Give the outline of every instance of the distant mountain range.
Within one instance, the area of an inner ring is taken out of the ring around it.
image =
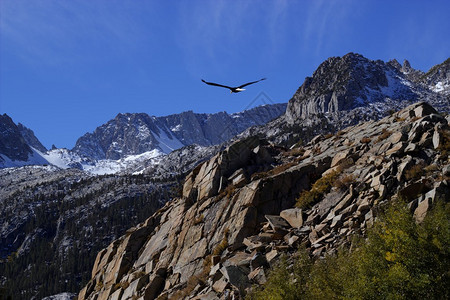
[[[255,125],[262,125],[284,113],[286,108],[286,104],[274,104],[256,107],[243,112],[231,114],[224,112],[212,114],[199,114],[189,111],[164,117],[156,117],[145,114],[118,114],[114,119],[99,127],[92,133],[88,133],[78,139],[73,151],[78,154],[96,159],[112,159],[116,160],[131,155],[139,154],[156,149],[166,154],[188,145],[196,144],[202,146],[209,146],[222,143],[248,128]]]
[[[189,145],[210,146],[225,142],[249,127],[263,124],[282,115],[286,109],[286,104],[271,104],[253,108],[242,112],[231,114],[224,112],[212,114],[199,114],[189,111],[162,117],[150,116],[144,113],[134,113],[118,114],[115,118],[100,126],[92,133],[87,133],[77,140],[75,147],[71,150],[54,148],[48,151],[39,141],[31,130],[20,124],[16,125],[8,115],[0,116],[0,126],[2,141],[0,145],[0,167],[10,167],[37,164],[50,164],[63,168],[79,168],[95,174],[115,173],[126,169],[128,165],[160,156]]]

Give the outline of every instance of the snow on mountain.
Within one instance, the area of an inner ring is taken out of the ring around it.
[[[98,127],[91,133],[87,133],[78,139],[75,146],[72,150],[78,154],[96,159],[111,159],[116,160],[130,155],[134,155],[157,149],[167,154],[188,145],[197,144],[203,146],[209,146],[225,142],[251,126],[262,125],[284,113],[286,109],[286,104],[273,104],[253,108],[243,112],[232,114],[221,112],[213,114],[199,114],[189,111],[162,117],[150,116],[144,113],[133,113],[119,114],[112,120]]]
[[[174,136],[170,137],[166,134],[165,130],[164,130],[159,127],[157,127],[159,131],[159,134],[155,134],[155,137],[158,143],[158,147],[162,150],[161,151],[167,154],[177,149],[184,147],[185,145],[182,143],[175,137]]]
[[[72,168],[80,168],[83,160],[80,156],[74,153],[69,150],[64,148],[58,149],[53,149],[43,153],[40,153],[42,157],[46,159],[49,163],[63,169]]]
[[[46,165],[50,163],[42,156],[41,152],[31,147],[32,153],[28,155],[28,159],[24,160],[16,160],[12,159],[5,155],[0,153],[0,168],[20,167],[28,165]]]
[[[136,155],[130,155],[124,158],[117,160],[111,160],[107,159],[101,160],[96,161],[93,165],[86,164],[82,164],[82,169],[90,173],[95,175],[114,174],[131,168],[135,169],[144,162],[150,162],[155,164],[159,161],[155,159],[165,155],[163,152],[158,149],[157,149],[140,154]],[[138,174],[143,171],[143,167],[142,170],[133,172],[133,174]]]
[[[75,168],[83,170],[91,174],[97,175],[114,174],[125,170],[133,166],[141,164],[142,162],[151,160],[164,154],[163,152],[157,149],[137,155],[130,155],[118,160],[105,159],[99,160],[94,160],[86,157],[82,157],[73,151],[66,149],[54,149],[44,153],[36,152],[49,163],[62,169]]]
[[[431,90],[437,93],[441,93],[446,95],[450,95],[450,80],[446,80],[448,81],[440,81],[435,84],[436,85],[431,86]]]
[[[73,293],[69,293],[65,292],[67,293],[62,293],[55,295],[49,296],[42,299],[43,300],[70,300],[72,299],[77,295]]]

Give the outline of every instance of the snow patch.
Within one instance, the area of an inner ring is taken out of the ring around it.
[[[182,127],[182,126],[183,125],[179,124],[175,126],[170,128],[171,131],[173,132],[177,132],[181,131]]]
[[[438,81],[440,82],[438,82],[433,86],[431,88],[432,91],[439,93],[447,94],[450,93],[450,81],[447,80],[447,82]]]
[[[20,167],[28,165],[46,165],[50,163],[43,157],[41,152],[37,150],[32,147],[29,147],[32,149],[32,153],[28,156],[28,159],[24,161],[14,160],[10,159],[7,155],[0,154],[0,167],[3,168],[16,167]]]
[[[163,152],[167,154],[173,151],[174,150],[184,147],[185,145],[178,140],[177,138],[173,137],[169,137],[163,129],[159,127],[157,127],[159,131],[159,134],[154,133],[155,138],[158,142],[159,143],[159,147],[162,151]]]
[[[143,125],[140,125],[138,128],[138,132],[137,136],[140,140],[144,140],[150,136],[150,131],[147,126]]]
[[[114,174],[123,171],[132,166],[136,166],[142,163],[165,155],[161,150],[156,149],[137,155],[130,155],[124,158],[117,160],[101,159],[103,160],[93,160],[79,155],[67,149],[53,149],[43,153],[33,148],[32,147],[33,152],[26,161],[15,161],[0,153],[0,168],[9,168],[33,165],[37,167],[47,167],[64,169],[73,168],[80,169],[92,174],[97,175]]]
[[[49,163],[63,169],[74,167],[75,164],[80,163],[84,160],[77,154],[67,149],[62,148],[60,149],[53,149],[41,154]]]
[[[133,165],[143,163],[141,162],[152,160],[158,157],[165,155],[164,153],[157,149],[156,149],[136,155],[130,155],[124,158],[117,160],[112,160],[106,159],[97,161],[94,165],[88,164],[82,164],[82,169],[90,173],[97,175],[114,174],[124,170]]]
[[[73,293],[64,292],[66,293],[62,293],[55,295],[49,296],[42,299],[43,300],[70,300],[72,299],[77,295]]]

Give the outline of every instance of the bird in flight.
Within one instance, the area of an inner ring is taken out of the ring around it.
[[[264,80],[266,80],[266,78],[262,78],[262,79],[255,81],[249,82],[241,85],[237,87],[232,87],[215,83],[209,82],[206,81],[202,79],[202,83],[203,82],[209,85],[221,87],[228,88],[230,91],[230,93],[237,93],[245,90],[244,87],[258,82]]]

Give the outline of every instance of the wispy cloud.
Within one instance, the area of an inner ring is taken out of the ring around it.
[[[320,55],[326,46],[328,44],[338,42],[335,38],[341,34],[338,33],[345,31],[344,26],[350,22],[349,18],[352,12],[355,13],[355,5],[358,2],[351,0],[340,1],[334,0],[314,0],[307,8],[305,21],[303,29],[303,36],[302,36],[304,44],[311,52],[311,54]]]
[[[69,1],[43,0],[37,1],[3,0],[1,4],[0,31],[3,47],[24,59],[30,62],[37,62],[47,64],[56,64],[76,59],[88,59],[90,54],[88,45],[94,49],[107,49],[120,52],[121,48],[137,47],[139,39],[143,38],[143,31],[134,20],[134,14],[128,14],[127,7],[118,3],[113,4],[109,1]]]
[[[286,28],[286,13],[289,1],[284,0],[264,1],[264,5],[254,1],[231,1],[220,0],[216,1],[200,2],[192,1],[184,2],[179,11],[180,18],[177,39],[185,54],[185,59],[192,73],[197,73],[207,61],[209,69],[227,69],[232,70],[234,64],[239,63],[236,59],[244,56],[243,49],[255,49],[253,58],[258,57],[262,59],[275,52],[285,44]]]

